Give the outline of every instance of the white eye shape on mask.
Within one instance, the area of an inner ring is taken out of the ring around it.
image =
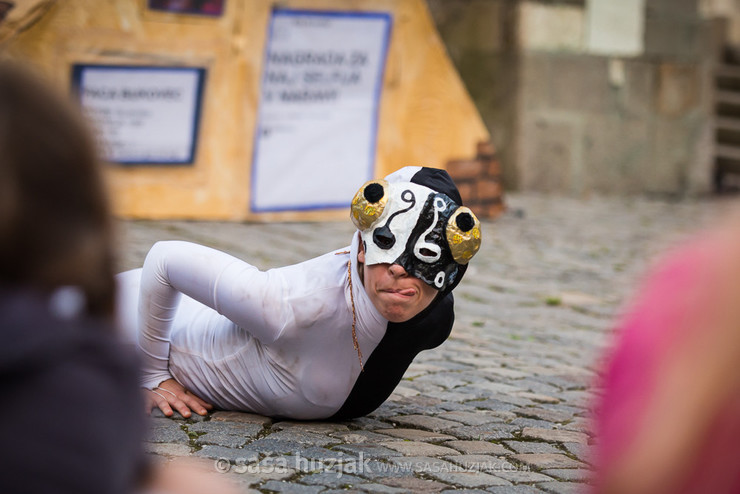
[[[437,225],[440,213],[445,211],[447,207],[443,199],[437,196],[434,200],[434,217],[433,221],[426,231],[421,235],[414,247],[414,254],[416,258],[423,262],[429,263],[433,263],[439,260],[441,256],[442,248],[438,245],[425,240],[427,237]]]

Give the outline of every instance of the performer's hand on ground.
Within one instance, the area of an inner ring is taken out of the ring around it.
[[[184,388],[183,386],[173,379],[168,379],[159,384],[160,385],[152,390],[145,390],[146,410],[149,414],[154,407],[158,407],[165,415],[169,417],[173,415],[173,409],[177,411],[185,418],[190,417],[191,410],[201,415],[205,415],[213,406]]]

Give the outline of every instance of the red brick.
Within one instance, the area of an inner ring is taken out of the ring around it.
[[[496,218],[503,214],[507,207],[501,202],[497,202],[495,203],[490,203],[482,205],[475,209],[474,212],[479,218],[495,219]]]
[[[480,159],[490,159],[494,157],[495,153],[495,149],[493,145],[490,141],[482,141],[477,144],[477,157]]]
[[[486,173],[488,177],[492,178],[496,178],[500,177],[501,173],[501,167],[500,163],[497,159],[485,160],[486,168]]]
[[[490,201],[501,198],[502,192],[502,188],[498,180],[488,178],[477,181],[476,186],[476,193],[478,198],[483,201]]]
[[[460,181],[456,184],[460,193],[463,203],[467,205],[467,204],[475,202],[477,199],[476,192],[476,188],[474,182],[466,181]]]
[[[451,177],[456,182],[468,179],[476,179],[481,177],[485,172],[483,161],[477,160],[456,160],[447,163],[447,170]]]

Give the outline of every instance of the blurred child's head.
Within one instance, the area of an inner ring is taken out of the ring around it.
[[[0,65],[0,284],[7,286],[26,286],[50,292],[61,286],[77,286],[86,297],[88,313],[99,315],[112,315],[114,286],[113,277],[113,259],[110,232],[109,206],[91,136],[79,111],[64,97],[28,70],[14,63],[3,61]]]

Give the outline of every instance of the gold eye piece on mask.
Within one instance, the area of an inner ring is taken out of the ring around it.
[[[384,180],[374,180],[366,183],[361,187],[355,195],[352,201],[350,215],[353,222],[357,228],[361,231],[368,229],[382,214],[388,199],[386,191],[389,184]]]
[[[481,235],[480,222],[474,214],[469,208],[463,206],[458,208],[453,214],[448,221],[446,231],[446,237],[454,260],[459,264],[467,264],[479,249],[481,241]]]

